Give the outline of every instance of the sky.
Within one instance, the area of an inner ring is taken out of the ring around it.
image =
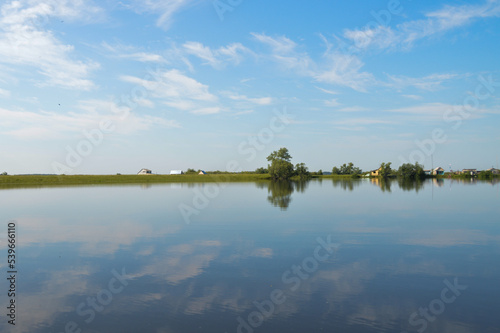
[[[60,174],[133,174],[145,167],[159,174],[190,168],[208,170],[252,170],[267,165],[266,156],[281,147],[288,148],[294,164],[303,162],[313,171],[330,171],[332,167],[351,162],[364,170],[376,169],[382,162],[390,162],[396,168],[403,163],[422,163],[426,169],[439,166],[450,169],[498,167],[500,151],[500,0],[456,1],[401,0],[367,1],[159,0],[90,1],[81,0],[21,0],[0,2],[0,170],[13,174],[41,173]]]

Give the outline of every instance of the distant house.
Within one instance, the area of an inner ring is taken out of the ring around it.
[[[424,174],[427,176],[430,176],[432,174],[431,170],[424,170]]]
[[[170,173],[170,175],[181,175],[185,173],[181,170],[171,170]]]
[[[138,175],[145,175],[152,174],[152,171],[148,169],[142,168],[144,169],[141,169],[138,173]]]
[[[463,169],[461,173],[463,174],[470,175],[472,176],[477,175],[477,169]]]
[[[443,168],[439,167],[436,168],[432,170],[432,175],[444,175],[445,170]]]
[[[496,175],[500,174],[500,170],[499,169],[491,168],[489,169],[485,170],[490,172],[491,172],[491,173]]]
[[[370,172],[370,176],[374,177],[378,177],[380,174],[381,167],[380,169],[379,167],[379,169],[371,171]]]
[[[201,175],[205,175],[208,173],[204,172],[206,171],[200,170],[201,171],[197,174]]]

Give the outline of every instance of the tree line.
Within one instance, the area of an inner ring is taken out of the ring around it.
[[[294,177],[298,177],[302,179],[309,178],[314,174],[323,175],[322,169],[315,173],[308,172],[308,167],[303,163],[299,163],[294,166],[291,162],[292,157],[287,148],[283,148],[273,152],[266,158],[270,163],[267,169],[262,167],[255,170],[256,173],[262,174],[269,173],[272,179],[277,180],[286,180]],[[385,178],[394,177],[398,177],[410,180],[420,180],[426,178],[423,166],[418,163],[413,164],[407,163],[403,164],[396,170],[391,169],[391,162],[383,162],[377,170],[377,177]],[[365,172],[360,168],[355,166],[351,161],[349,164],[345,163],[339,167],[335,166],[332,169],[332,175],[351,175],[354,179],[370,172]]]

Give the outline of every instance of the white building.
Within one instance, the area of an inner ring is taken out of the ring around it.
[[[142,168],[144,169],[141,169],[138,173],[138,175],[145,175],[152,174],[152,171],[148,169]]]
[[[171,170],[170,173],[170,175],[180,175],[185,173],[181,170]]]

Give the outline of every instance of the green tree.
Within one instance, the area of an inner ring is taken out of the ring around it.
[[[392,172],[391,166],[391,162],[387,162],[389,163],[382,163],[380,166],[379,176],[383,178],[386,178],[390,176]]]
[[[255,171],[255,173],[260,174],[264,174],[268,173],[268,170],[266,168],[260,167],[261,168],[257,168]]]
[[[321,168],[317,173],[319,175],[323,175],[323,172]]]
[[[301,179],[310,178],[311,176],[310,172],[309,172],[307,167],[306,167],[305,163],[297,163],[295,167],[295,174],[301,178]]]
[[[267,158],[268,161],[278,160],[282,160],[290,162],[290,161],[292,158],[290,154],[289,153],[287,148],[282,147],[277,151],[273,151]]]
[[[345,164],[345,162],[340,168],[334,167],[332,170],[332,174],[343,175],[359,175],[363,172],[362,171],[360,168],[356,167],[354,167],[354,165],[351,161],[349,164]]]
[[[478,179],[483,180],[488,180],[494,178],[494,176],[492,172],[490,171],[481,171],[478,175]]]
[[[423,168],[424,167],[417,162],[413,165],[409,163],[406,163],[400,166],[398,170],[398,175],[403,178],[405,179],[412,180],[421,180],[425,178],[425,173],[423,169]]]
[[[8,173],[6,172],[4,172],[0,175],[8,175]]]
[[[196,170],[192,169],[193,168],[188,168],[186,172],[186,174],[191,174],[196,173]]]
[[[266,159],[272,163],[268,167],[269,174],[270,174],[272,179],[277,180],[286,180],[294,175],[294,170],[293,165],[290,161],[292,157],[290,155],[287,148],[281,148],[277,151],[273,151]]]

